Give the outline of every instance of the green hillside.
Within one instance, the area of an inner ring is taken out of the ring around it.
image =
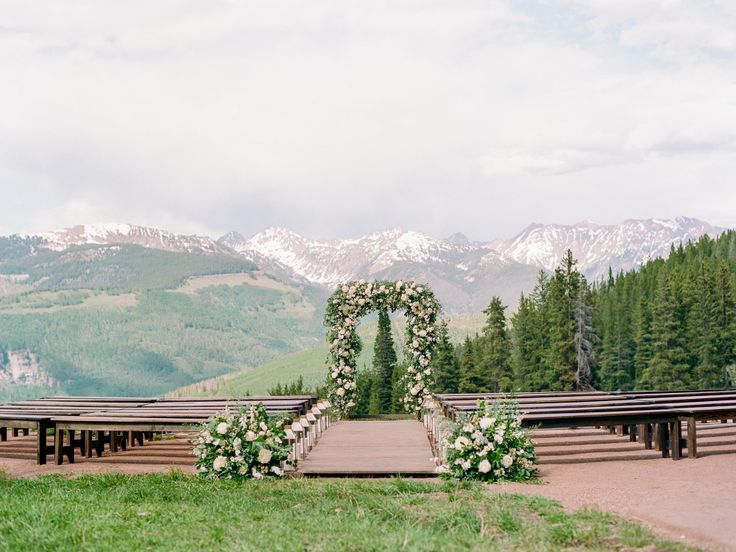
[[[323,337],[318,346],[281,357],[256,367],[234,374],[230,374],[204,381],[178,389],[171,394],[175,396],[214,396],[233,397],[248,394],[265,394],[278,383],[287,383],[295,380],[301,376],[308,387],[324,384],[326,373],[326,361],[328,349]],[[467,335],[479,331],[483,323],[482,315],[467,315],[450,318],[450,334],[454,341],[460,341]],[[376,322],[366,322],[359,330],[363,345],[363,350],[357,360],[359,368],[371,366],[373,358],[373,344],[376,334]],[[404,322],[402,316],[396,316],[392,322],[392,328],[399,358],[403,357],[403,340]]]
[[[314,347],[322,338],[322,309],[324,293],[313,288],[288,286],[258,272],[252,263],[228,256],[165,252],[134,246],[86,246],[59,252],[34,249],[33,244],[0,240],[0,292],[0,401],[49,393],[145,395],[158,394],[204,379],[253,367],[292,352]],[[20,382],[12,380],[13,355],[25,358],[32,374]]]

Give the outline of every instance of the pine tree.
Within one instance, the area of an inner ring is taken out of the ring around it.
[[[375,387],[376,391],[375,408],[382,413],[387,413],[392,411],[393,377],[397,362],[397,358],[394,346],[389,315],[385,309],[380,309],[378,319],[378,329],[374,347],[373,368],[376,378]]]
[[[733,272],[725,261],[721,259],[718,264],[715,280],[717,321],[716,325],[718,333],[718,338],[715,349],[716,365],[722,370],[721,385],[736,385],[736,380],[732,378],[736,375],[736,296]]]
[[[483,312],[486,316],[486,323],[483,329],[481,356],[481,369],[485,380],[484,387],[491,392],[510,391],[513,385],[513,374],[511,364],[511,356],[512,346],[505,315],[505,307],[499,297],[494,296],[488,306]]]
[[[550,278],[544,271],[540,271],[535,287],[531,295],[525,297],[523,293],[520,299],[519,308],[512,318],[512,361],[514,384],[515,389],[523,391],[538,391],[549,389],[549,383],[546,377],[547,371],[547,350],[549,346],[549,330],[548,319],[545,314],[549,288]]]
[[[635,342],[636,350],[634,356],[634,382],[638,382],[648,367],[653,355],[652,316],[648,302],[643,299],[639,306],[639,312]]]
[[[460,366],[461,375],[459,392],[468,393],[485,392],[484,379],[479,365],[477,360],[476,347],[476,340],[472,340],[467,336],[462,347]]]
[[[652,321],[653,356],[640,381],[640,386],[649,389],[657,389],[670,390],[687,389],[691,387],[691,372],[688,360],[689,355],[685,346],[686,338],[683,330],[682,309],[682,299],[668,274],[663,272],[660,279]]]
[[[455,349],[449,338],[449,335],[447,323],[443,321],[438,328],[438,341],[434,351],[431,363],[432,370],[434,375],[436,392],[443,393],[455,393],[459,391],[460,377],[460,363],[455,353]]]
[[[364,367],[356,373],[356,405],[351,415],[353,417],[366,417],[372,415],[371,408],[371,399],[376,395],[374,387],[375,376],[373,371]]]
[[[584,283],[584,279],[575,267],[576,262],[569,249],[563,258],[561,266],[556,269],[550,284],[544,311],[549,322],[550,338],[550,343],[546,353],[547,367],[546,379],[552,390],[574,390],[577,359],[575,344],[575,332],[574,301]]]
[[[593,389],[593,368],[595,361],[594,345],[597,340],[593,326],[593,312],[587,287],[580,287],[573,305],[574,310],[575,328],[574,340],[577,363],[577,369],[575,377],[575,386],[577,390],[588,390]]]

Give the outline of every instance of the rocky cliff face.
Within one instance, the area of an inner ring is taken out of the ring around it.
[[[23,385],[35,385],[52,387],[58,384],[53,378],[40,368],[35,353],[29,350],[12,350],[10,351],[0,352],[0,385],[20,384]]]

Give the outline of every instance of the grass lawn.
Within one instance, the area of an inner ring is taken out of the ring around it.
[[[644,528],[611,515],[586,510],[567,515],[558,504],[547,499],[486,493],[482,486],[402,480],[286,480],[235,484],[231,482],[206,482],[175,472],[169,475],[156,474],[133,476],[106,474],[67,479],[57,476],[46,476],[31,480],[0,478],[0,550],[27,551],[60,550],[252,550],[262,552],[276,550],[422,550],[625,550],[652,545],[648,550],[682,550],[686,548],[660,540]]]

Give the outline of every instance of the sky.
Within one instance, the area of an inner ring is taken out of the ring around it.
[[[349,237],[398,226],[442,237],[460,231],[477,240],[510,237],[530,223],[618,222],[630,218],[694,216],[724,227],[736,227],[736,4],[731,0],[155,0],[104,1],[0,0],[0,234],[43,231],[86,222],[130,222],[182,232],[217,236],[231,229],[249,235],[270,226],[284,226],[313,237]]]

